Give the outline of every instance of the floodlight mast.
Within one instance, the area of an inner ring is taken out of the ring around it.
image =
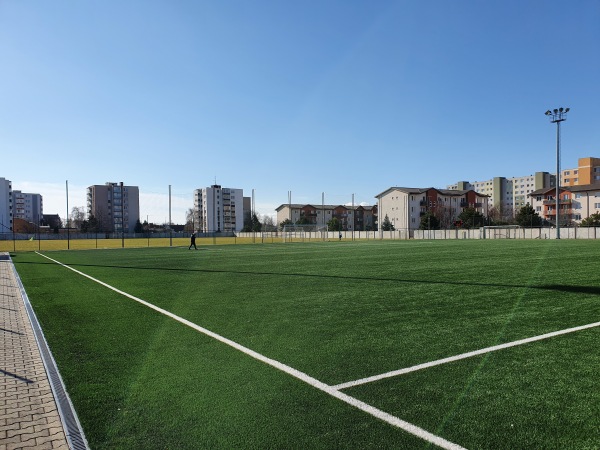
[[[560,226],[559,222],[560,200],[560,176],[561,178],[560,169],[560,123],[566,120],[566,115],[570,110],[570,108],[565,108],[561,107],[553,110],[548,110],[544,113],[551,119],[551,123],[557,123],[556,166],[557,164],[556,176],[556,239],[560,239]]]

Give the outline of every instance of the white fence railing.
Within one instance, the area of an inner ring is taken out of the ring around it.
[[[291,232],[286,235],[282,232],[268,233],[269,237],[292,241],[341,240],[405,240],[409,239],[428,240],[469,239],[556,239],[556,229],[552,227],[540,227],[536,228],[524,228],[488,229],[481,228],[465,229],[419,230],[370,231],[314,232]],[[600,239],[600,228],[574,227],[562,227],[560,231],[560,239]],[[252,237],[254,233],[237,233],[237,237]]]
[[[429,230],[414,230],[412,238],[415,239],[556,239],[557,235],[556,228],[550,227],[539,227],[537,228],[519,228],[496,230],[480,228],[472,229]],[[600,228],[586,227],[564,227],[560,229],[560,239],[600,239]]]
[[[253,240],[267,240],[273,242],[277,240],[297,242],[304,241],[361,240],[406,240],[410,239],[423,240],[474,239],[556,239],[556,229],[552,227],[540,227],[538,228],[520,228],[494,229],[489,228],[426,230],[362,231],[322,232],[318,231],[308,232],[281,232],[233,233],[220,233],[198,234],[198,238],[215,237],[224,237],[253,238]],[[160,233],[142,234],[127,233],[123,236],[117,233],[78,233],[64,234],[44,233],[40,234],[30,233],[0,233],[0,241],[25,240],[110,239],[153,238],[188,238],[190,233],[184,232]],[[560,232],[560,239],[600,239],[600,228],[589,227],[561,227]]]

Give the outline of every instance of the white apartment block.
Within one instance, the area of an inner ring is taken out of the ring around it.
[[[524,206],[529,202],[529,194],[535,190],[548,187],[550,188],[555,186],[556,177],[546,172],[538,172],[534,175],[511,178],[509,179],[512,184],[512,191],[513,195],[512,200],[512,207],[515,214]]]
[[[243,189],[229,188],[223,188],[216,184],[209,187],[194,190],[194,229],[200,232],[238,232],[242,230],[244,225],[244,204]]]
[[[13,201],[12,184],[10,180],[0,177],[0,234],[12,232],[13,222]]]
[[[31,223],[40,224],[40,222],[43,218],[43,200],[41,195],[39,194],[24,193],[15,189],[13,192],[14,210],[14,217],[24,220]]]
[[[451,225],[465,208],[473,208],[484,216],[488,217],[488,196],[472,189],[464,190],[451,189],[447,190],[432,188],[416,188],[392,187],[376,196],[378,200],[378,217],[380,228],[387,215],[396,230],[414,230],[419,228],[422,216],[428,212],[435,214],[440,220],[443,228]]]
[[[529,200],[528,196],[532,192],[539,189],[555,186],[555,175],[545,172],[536,172],[535,174],[524,176],[508,178],[502,177],[495,177],[489,180],[472,182],[464,181],[458,182],[454,185],[446,186],[450,190],[461,190],[472,189],[479,193],[489,196],[488,202],[490,210],[494,209],[499,212],[502,216],[514,217],[520,208],[526,205]]]
[[[136,224],[140,217],[139,206],[139,188],[136,186],[126,186],[122,183],[107,182],[103,185],[95,185],[87,187],[87,206],[88,218],[93,215],[98,221],[101,231],[112,232],[133,232]]]

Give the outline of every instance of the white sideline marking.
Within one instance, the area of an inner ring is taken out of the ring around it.
[[[412,372],[464,359],[479,355],[546,339],[562,335],[600,326],[600,322],[597,322],[589,324],[561,330],[502,344],[481,349],[421,364],[369,377],[332,386],[332,388],[341,390],[360,385],[365,384],[387,378],[403,375]]]
[[[237,343],[150,303],[118,289],[71,267],[40,253],[35,253],[103,286],[154,310],[221,342],[253,358],[278,369],[306,383],[315,388],[332,396],[389,424],[399,428],[424,440],[445,449],[464,450],[464,448],[429,432],[419,427],[367,404],[355,398],[341,392],[337,389],[322,382],[304,373],[273,359],[267,357]]]

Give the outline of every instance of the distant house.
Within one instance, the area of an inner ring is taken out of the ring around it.
[[[281,223],[286,220],[290,220],[294,224],[300,223],[317,227],[327,227],[327,223],[334,218],[338,219],[344,231],[362,231],[375,229],[377,222],[377,206],[368,206],[360,205],[356,206],[346,205],[324,205],[302,204],[283,204],[276,208],[277,216],[277,224]]]
[[[38,231],[36,225],[24,219],[14,217],[13,222],[13,229],[15,233],[34,233]]]
[[[454,190],[473,190],[481,194],[489,196],[488,203],[490,209],[495,208],[495,214],[504,219],[509,219],[513,217],[519,209],[527,203],[529,194],[535,190],[555,186],[555,175],[544,172],[537,172],[534,174],[510,178],[502,177],[495,177],[490,180],[469,182],[467,181],[461,181],[447,187],[447,189]]]
[[[58,214],[44,214],[42,217],[41,225],[46,226],[48,226],[51,230],[55,231],[61,228],[62,228],[62,222]]]
[[[584,219],[595,213],[600,213],[600,183],[595,183],[584,185],[561,186],[559,190],[559,218],[560,224],[579,223]],[[556,224],[556,188],[543,188],[535,191],[529,194],[532,206],[538,215],[544,219]]]
[[[452,224],[464,209],[472,208],[487,217],[488,213],[488,196],[477,192],[471,189],[467,190],[451,190],[432,188],[418,188],[392,187],[376,196],[378,200],[379,214],[382,222],[387,216],[396,230],[407,230],[419,228],[422,216],[429,212],[433,213],[439,219],[442,226],[446,227]]]

